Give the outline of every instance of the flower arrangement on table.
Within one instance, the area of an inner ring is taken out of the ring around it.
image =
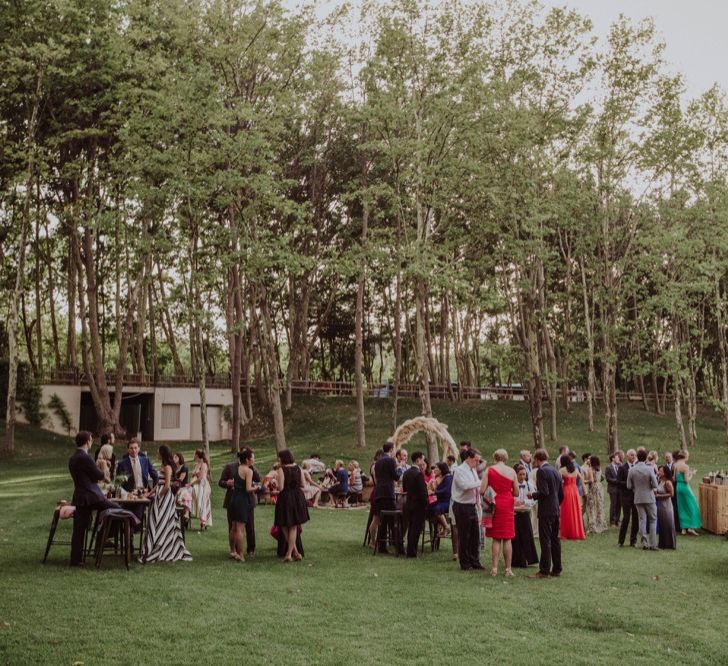
[[[115,496],[119,496],[123,485],[129,480],[129,476],[125,474],[117,474],[114,478],[113,482],[114,488],[114,492]]]

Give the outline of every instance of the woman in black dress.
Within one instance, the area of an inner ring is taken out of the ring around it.
[[[252,465],[253,453],[251,449],[245,448],[238,454],[239,464],[233,475],[233,489],[229,509],[232,526],[234,549],[230,556],[236,560],[245,562],[243,546],[243,535],[251,513],[251,494],[254,490]]]
[[[280,466],[277,472],[277,482],[279,493],[275,508],[275,522],[287,544],[287,549],[284,556],[283,561],[301,560],[303,556],[297,547],[297,536],[301,525],[309,520],[308,508],[303,490],[303,477],[301,469],[295,464],[293,454],[287,449],[280,452],[278,458]]]

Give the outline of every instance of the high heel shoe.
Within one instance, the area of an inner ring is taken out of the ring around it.
[[[514,575],[511,569],[505,569],[504,576],[509,577],[514,577]]]
[[[291,557],[284,557],[282,561],[285,563],[291,562],[293,561]]]
[[[498,572],[497,568],[495,568],[491,570],[491,575],[492,577],[496,577],[498,573]]]
[[[303,558],[301,554],[299,553],[297,553],[293,555],[293,560],[296,561],[301,561]]]

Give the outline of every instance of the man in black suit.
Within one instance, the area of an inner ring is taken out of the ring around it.
[[[533,456],[534,465],[537,469],[536,480],[537,492],[528,493],[528,497],[538,501],[538,524],[541,553],[538,573],[528,576],[532,578],[546,578],[550,576],[559,577],[562,570],[560,532],[560,505],[563,499],[562,481],[559,473],[555,468],[548,464],[548,452],[544,449],[538,449]]]
[[[636,508],[634,504],[634,493],[627,485],[627,480],[629,471],[636,462],[636,452],[633,448],[626,452],[626,460],[618,469],[617,481],[620,491],[620,501],[622,512],[622,519],[619,532],[618,543],[620,547],[624,546],[627,530],[631,520],[630,538],[629,545],[636,548],[636,544],[638,529],[638,517]]]
[[[385,535],[383,528],[380,535],[380,521],[379,516],[382,510],[395,510],[395,482],[399,479],[393,453],[394,446],[392,442],[386,442],[382,448],[384,454],[374,463],[373,472],[375,487],[371,497],[372,513],[372,520],[370,526],[370,538],[373,545],[377,544],[377,535],[382,540]]]
[[[417,550],[420,538],[424,528],[428,498],[427,488],[422,470],[425,466],[423,452],[417,451],[411,455],[412,466],[405,471],[402,478],[403,489],[406,494],[404,509],[404,522],[407,533],[407,557],[413,558],[417,556]]]
[[[218,483],[219,487],[226,490],[222,507],[227,511],[230,555],[235,553],[232,529],[232,521],[230,513],[230,504],[232,496],[235,472],[240,465],[240,461],[234,461],[225,465],[223,469]],[[248,522],[245,523],[246,537],[246,553],[249,557],[254,555],[256,546],[254,516],[254,509],[257,504],[257,496],[256,492],[249,493],[251,506]],[[261,480],[259,473],[254,466],[255,459],[254,454],[251,449],[245,448],[237,455],[242,456],[246,451],[250,451],[251,456],[249,460],[253,474],[253,483],[258,484]]]
[[[79,431],[75,439],[77,449],[68,461],[68,468],[74,482],[74,492],[72,502],[75,507],[74,516],[70,562],[71,566],[84,566],[84,546],[85,536],[93,510],[100,511],[111,508],[121,508],[116,504],[107,500],[97,483],[104,479],[104,475],[94,462],[88,452],[92,443],[92,433],[85,431]]]

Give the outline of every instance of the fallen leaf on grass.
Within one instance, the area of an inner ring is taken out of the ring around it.
[[[1,621],[0,624],[0,629],[9,629],[11,624],[5,621]]]

